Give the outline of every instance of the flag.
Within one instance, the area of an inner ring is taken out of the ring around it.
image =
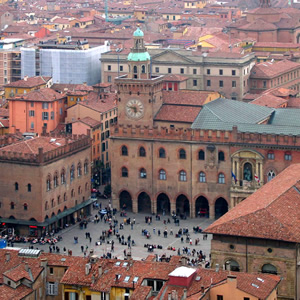
[[[232,172],[232,176],[234,179],[235,183],[237,183],[237,179],[235,174]]]
[[[260,183],[260,180],[258,176],[257,175],[256,173],[254,177],[256,182],[259,183]]]

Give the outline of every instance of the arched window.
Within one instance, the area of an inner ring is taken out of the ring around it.
[[[221,184],[225,184],[225,175],[223,173],[219,173],[218,178],[218,183]]]
[[[121,149],[121,155],[124,156],[128,156],[128,149],[124,144]]]
[[[84,174],[87,174],[88,172],[88,163],[87,159],[84,163]]]
[[[221,161],[225,161],[224,151],[223,153],[223,151],[219,151],[218,154],[218,160]]]
[[[88,191],[88,183],[86,183],[85,186],[85,191]]]
[[[227,261],[225,264],[226,266],[229,265],[229,269],[228,272],[229,270],[232,271],[238,272],[240,271],[240,267],[237,261],[230,259],[232,260]]]
[[[55,202],[53,198],[51,201],[51,207],[53,208],[55,206]]]
[[[206,182],[206,175],[202,170],[199,175],[199,182]]]
[[[146,155],[146,151],[144,147],[140,147],[139,150],[139,156],[141,157],[145,157]]]
[[[72,165],[70,171],[70,181],[72,182],[74,180],[75,174],[75,169],[74,165]]]
[[[82,170],[80,161],[77,166],[77,174],[79,178],[82,174]]]
[[[267,264],[263,265],[262,269],[262,273],[266,273],[273,274],[277,275],[277,269],[274,265],[270,264]]]
[[[51,188],[51,179],[50,175],[48,175],[46,183],[47,187],[47,191],[49,191]]]
[[[67,200],[67,196],[65,192],[64,194],[64,202],[68,201]]]
[[[186,159],[186,151],[184,149],[180,149],[179,152],[179,158],[182,159]]]
[[[65,184],[66,180],[65,175],[65,171],[64,168],[61,172],[61,184]]]
[[[166,157],[166,153],[164,148],[160,148],[159,151],[159,158],[165,158]]]
[[[71,192],[71,197],[72,199],[75,195],[74,189],[72,189]]]
[[[15,183],[15,191],[18,191],[19,189],[19,185],[16,181]]]
[[[45,204],[45,210],[48,210],[49,208],[48,201],[46,201]]]
[[[78,189],[78,195],[82,194],[81,193],[81,186],[79,186]]]
[[[198,159],[201,160],[205,160],[205,152],[202,150],[201,149],[198,153]]]
[[[166,171],[164,169],[160,169],[159,172],[159,180],[166,180]]]
[[[270,160],[274,160],[275,159],[275,155],[273,151],[268,151],[267,158]]]
[[[146,69],[145,65],[142,65],[142,73],[146,73]]]
[[[140,171],[140,178],[144,178],[143,179],[147,178],[147,173],[145,169],[143,168],[141,168]]]
[[[179,173],[179,181],[187,181],[187,179],[186,172],[183,170],[182,169]]]
[[[267,175],[267,180],[269,181],[273,179],[276,175],[274,171],[272,170],[270,170]]]
[[[128,169],[126,167],[122,167],[122,177],[128,177]]]
[[[23,205],[24,210],[28,211],[26,210],[28,210],[28,205],[29,204],[25,203]]]
[[[58,174],[59,173],[55,172],[54,176],[53,180],[54,178],[54,183],[53,181],[54,185],[54,187],[55,189],[58,185]]]
[[[139,72],[137,70],[137,66],[134,66],[133,69],[133,73],[137,74],[135,73]]]
[[[32,188],[32,185],[30,184],[28,184],[27,187],[28,192],[31,192]]]
[[[57,204],[59,205],[61,202],[61,197],[59,195],[57,198]]]

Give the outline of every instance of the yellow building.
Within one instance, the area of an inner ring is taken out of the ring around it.
[[[184,0],[184,8],[203,8],[205,7],[207,3],[206,4],[206,0]]]

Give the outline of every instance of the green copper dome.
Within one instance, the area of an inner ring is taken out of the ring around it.
[[[145,61],[150,60],[150,56],[148,52],[135,53],[131,52],[132,53],[129,53],[128,57],[128,61]]]
[[[144,35],[143,31],[140,31],[142,30],[138,27],[134,33],[133,36],[138,37],[143,37]]]

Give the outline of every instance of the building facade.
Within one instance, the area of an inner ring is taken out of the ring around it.
[[[5,146],[0,149],[1,181],[1,188],[2,192],[0,197],[1,209],[1,222],[6,224],[7,228],[14,228],[21,235],[39,236],[56,228],[62,228],[65,224],[72,223],[90,213],[90,178],[91,144],[90,138],[86,136],[48,137],[35,138]]]

